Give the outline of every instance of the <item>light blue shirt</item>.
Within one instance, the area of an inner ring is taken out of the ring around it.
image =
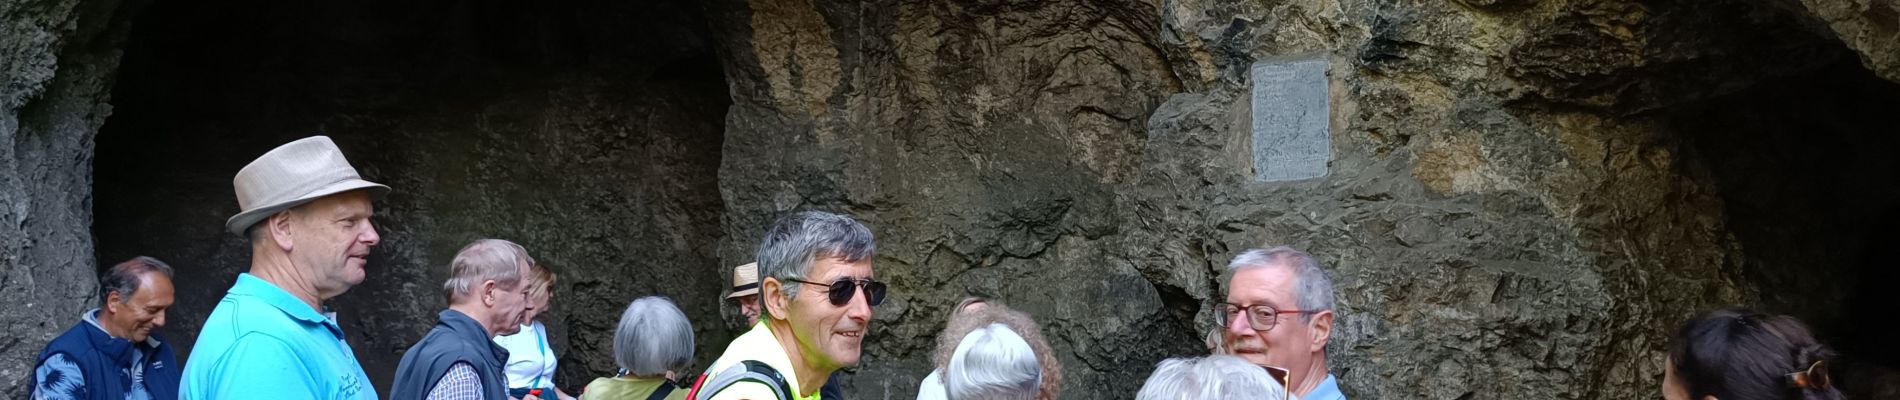
[[[1346,400],[1346,398],[1340,390],[1333,375],[1328,374],[1323,381],[1306,395],[1301,397],[1302,400]]]
[[[377,399],[377,394],[344,338],[344,333],[333,321],[282,289],[250,274],[244,272],[208,317],[191,351],[181,384],[181,399],[224,399],[266,396],[274,400],[332,399]]]

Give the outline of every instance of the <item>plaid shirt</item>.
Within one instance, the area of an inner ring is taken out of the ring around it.
[[[430,391],[426,398],[432,400],[483,400],[483,386],[470,363],[455,363]]]

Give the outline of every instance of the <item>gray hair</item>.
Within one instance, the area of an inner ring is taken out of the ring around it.
[[[1034,351],[1026,340],[1003,324],[994,323],[970,332],[960,342],[943,375],[948,399],[979,399],[1030,400],[1037,396],[1041,379],[1041,367]]]
[[[810,272],[812,265],[821,258],[838,258],[850,263],[871,258],[875,252],[875,240],[870,230],[859,222],[847,216],[820,211],[805,211],[779,218],[766,233],[756,254],[761,281],[769,276],[781,282],[786,298],[795,296],[799,287],[792,279],[804,279]]]
[[[1296,306],[1305,311],[1334,311],[1333,287],[1323,268],[1316,258],[1309,254],[1287,246],[1278,246],[1265,249],[1247,249],[1228,264],[1229,272],[1237,272],[1243,269],[1276,266],[1292,268],[1295,274],[1295,286]],[[1305,322],[1310,322],[1315,313],[1301,313],[1301,319]]]
[[[1154,373],[1147,379],[1135,397],[1138,400],[1202,400],[1225,399],[1276,399],[1285,397],[1286,388],[1274,380],[1265,369],[1238,357],[1229,355],[1215,355],[1202,358],[1174,358],[1161,362]]]
[[[614,358],[618,366],[636,377],[647,378],[664,376],[668,371],[683,372],[690,367],[694,356],[695,339],[692,327],[683,312],[670,300],[659,296],[646,296],[633,301],[622,314],[615,332],[613,346]]]
[[[521,270],[523,265],[531,265],[536,264],[523,247],[510,241],[498,239],[479,239],[467,245],[457,252],[451,263],[450,276],[443,285],[443,293],[447,302],[453,304],[458,296],[470,294],[470,290],[485,281],[492,280],[507,288],[514,288],[525,280]]]
[[[108,301],[110,294],[116,292],[120,294],[122,303],[129,303],[131,298],[140,288],[142,284],[142,276],[149,273],[158,273],[169,279],[173,277],[174,271],[169,265],[157,259],[146,256],[139,256],[120,263],[112,267],[101,276],[99,296],[103,308]]]

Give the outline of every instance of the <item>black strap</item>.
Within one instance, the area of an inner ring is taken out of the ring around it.
[[[647,400],[662,400],[666,399],[668,395],[678,387],[671,380],[666,381],[649,396],[648,396]]]

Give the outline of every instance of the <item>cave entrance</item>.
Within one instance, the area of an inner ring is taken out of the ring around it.
[[[1754,284],[1764,310],[1797,316],[1813,327],[1822,340],[1841,352],[1849,367],[1836,369],[1849,398],[1876,398],[1853,395],[1900,389],[1889,371],[1900,370],[1900,342],[1893,341],[1891,311],[1900,308],[1900,232],[1900,158],[1893,155],[1900,141],[1900,85],[1881,79],[1862,66],[1849,51],[1841,59],[1809,72],[1763,81],[1748,89],[1674,110],[1669,118],[1676,131],[1686,135],[1688,147],[1712,172],[1725,203],[1729,229],[1742,244],[1742,273]]]
[[[517,241],[561,275],[547,321],[556,351],[565,355],[556,383],[573,388],[614,372],[610,341],[621,309],[637,295],[666,294],[694,317],[702,343],[724,343],[728,336],[715,295],[726,285],[716,268],[722,204],[717,185],[728,89],[699,3],[688,0],[647,2],[361,1],[264,3],[215,0],[196,2],[156,2],[136,17],[113,97],[114,112],[96,139],[94,229],[101,265],[139,255],[153,255],[178,267],[177,302],[165,333],[185,357],[206,315],[249,262],[248,242],[220,230],[223,221],[236,211],[230,179],[249,160],[277,145],[316,133],[331,136],[365,177],[395,188],[378,206],[376,220],[384,241],[373,251],[368,280],[331,303],[374,385],[386,394],[401,353],[432,325],[443,302],[439,287],[452,252],[474,238],[495,237]]]

